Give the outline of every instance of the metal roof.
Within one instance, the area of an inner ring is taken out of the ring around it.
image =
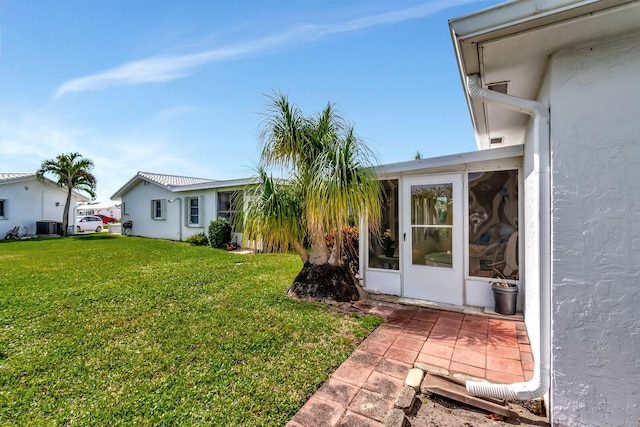
[[[172,192],[178,192],[242,186],[255,182],[255,178],[245,178],[229,180],[216,180],[204,178],[190,177],[174,175],[160,174],[140,171],[111,196],[112,200],[121,198],[125,194],[134,186],[143,180],[153,183]]]
[[[35,173],[1,173],[0,171],[0,183],[19,181],[21,180],[35,178]]]
[[[15,182],[30,180],[37,180],[36,173],[4,173],[0,172],[0,185]],[[73,191],[74,196],[85,201],[91,200],[91,198],[82,193],[76,192],[78,191]],[[50,184],[63,191],[56,183],[47,177],[43,177],[42,183],[43,182]]]

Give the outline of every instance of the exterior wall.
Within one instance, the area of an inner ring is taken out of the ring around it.
[[[554,425],[637,425],[640,414],[640,278],[640,190],[640,87],[636,77],[640,75],[640,33],[623,39],[592,44],[580,49],[558,53],[552,57],[550,68],[550,87],[552,155],[552,362],[551,419]]]
[[[189,236],[203,232],[207,233],[210,221],[216,219],[218,210],[217,201],[217,192],[236,190],[237,188],[206,189],[197,191],[177,192],[172,192],[150,182],[142,181],[135,186],[122,197],[122,202],[125,210],[121,210],[122,222],[132,221],[133,225],[132,229],[127,232],[128,235],[175,240],[184,240]],[[197,226],[187,224],[187,199],[198,196],[203,204],[199,207],[201,220]],[[151,200],[166,199],[164,219],[152,219],[151,214]],[[236,240],[241,243],[242,239],[241,233],[236,233]],[[172,204],[167,201],[177,199]]]
[[[20,234],[36,234],[36,221],[48,220],[61,222],[67,195],[67,191],[48,182],[44,182],[34,179],[21,181],[8,183],[0,185],[0,199],[6,200],[6,219],[0,219],[0,238],[4,238],[5,234],[15,226],[20,226]],[[82,200],[72,195],[69,221],[73,224],[73,206]]]
[[[131,221],[133,225],[132,229],[127,232],[128,235],[175,240],[179,240],[180,232],[180,219],[178,202],[172,203],[166,203],[165,219],[159,220],[155,220],[151,218],[151,200],[160,199],[172,200],[177,197],[174,193],[154,184],[145,181],[141,181],[122,197],[121,214],[122,222]]]

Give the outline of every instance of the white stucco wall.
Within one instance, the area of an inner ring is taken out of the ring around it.
[[[207,234],[209,223],[217,218],[218,209],[217,202],[217,191],[232,191],[239,190],[239,187],[180,192],[172,192],[151,182],[140,182],[121,197],[125,207],[121,212],[122,216],[122,222],[132,221],[134,227],[126,234],[134,236],[175,240],[184,240],[189,236],[203,232]],[[187,225],[187,198],[200,197],[203,204],[199,207],[201,217],[198,226]],[[166,199],[164,219],[151,219],[151,200]],[[242,233],[236,233],[237,242],[242,242]],[[168,200],[180,199],[170,204]]]
[[[151,200],[160,199],[172,200],[177,197],[175,194],[155,184],[144,181],[134,187],[121,198],[124,205],[124,211],[121,206],[121,222],[132,221],[134,227],[126,234],[137,236],[167,239],[174,240],[179,240],[180,227],[179,204],[178,202],[166,204],[165,220],[155,220],[151,218]]]
[[[552,57],[549,71],[550,81],[553,198],[552,205],[552,335],[552,420],[554,425],[635,426],[640,418],[640,86],[640,33],[618,41],[595,43],[580,49],[558,53]]]
[[[4,238],[5,234],[15,226],[19,226],[21,235],[25,233],[25,226],[27,234],[36,234],[36,221],[46,220],[62,222],[63,213],[67,194],[66,190],[48,182],[40,181],[34,178],[0,185],[0,199],[6,200],[6,217],[0,220],[0,239]],[[71,224],[73,221],[73,207],[82,200],[72,195],[69,219]]]

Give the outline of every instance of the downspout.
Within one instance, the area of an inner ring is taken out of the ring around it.
[[[534,155],[532,175],[538,175],[534,183],[537,188],[533,191],[536,204],[539,208],[537,221],[539,228],[532,244],[534,249],[532,254],[534,265],[536,265],[539,281],[539,306],[540,312],[539,326],[540,330],[538,363],[535,364],[533,378],[527,382],[508,384],[497,384],[467,381],[466,388],[468,393],[475,396],[490,397],[511,400],[526,400],[542,397],[547,393],[550,383],[550,287],[551,281],[550,244],[551,236],[549,216],[551,211],[550,206],[550,116],[548,107],[536,101],[528,100],[481,88],[478,83],[478,75],[467,76],[467,89],[470,97],[501,106],[505,108],[532,116],[534,121],[533,151]]]

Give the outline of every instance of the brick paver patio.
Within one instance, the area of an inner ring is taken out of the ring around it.
[[[387,413],[391,409],[409,371],[418,362],[446,369],[452,374],[458,373],[486,379],[498,383],[509,383],[527,381],[533,377],[533,359],[525,326],[521,321],[497,319],[460,313],[377,302],[357,303],[367,312],[383,317],[385,320],[332,375],[306,403],[287,425],[291,427],[338,426],[381,426]]]

